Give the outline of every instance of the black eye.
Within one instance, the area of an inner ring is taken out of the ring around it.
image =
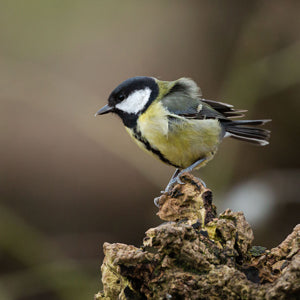
[[[125,95],[123,94],[119,94],[118,96],[118,100],[121,101],[123,101],[125,99]]]

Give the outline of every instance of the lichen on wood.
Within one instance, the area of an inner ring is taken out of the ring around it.
[[[134,246],[117,243],[113,244],[105,243],[103,247],[105,256],[101,269],[102,273],[103,291],[94,296],[96,300],[105,299],[109,300],[120,299],[234,299],[299,299],[300,291],[300,224],[296,226],[291,234],[277,247],[270,250],[257,246],[252,246],[253,233],[242,212],[233,212],[228,209],[217,217],[216,208],[212,203],[212,192],[206,188],[192,175],[185,173],[181,178],[185,185],[176,184],[171,192],[163,194],[158,201],[159,207],[158,216],[166,222],[157,227],[148,230],[140,248]]]

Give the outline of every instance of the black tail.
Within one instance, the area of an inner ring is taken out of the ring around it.
[[[243,126],[245,125],[249,125],[256,126],[263,125],[272,120],[239,120],[235,121],[226,121],[221,123],[224,125],[225,131],[225,137],[228,136],[236,139],[245,141],[262,146],[266,146],[269,142],[268,141],[270,137],[270,131],[264,129],[247,126]]]

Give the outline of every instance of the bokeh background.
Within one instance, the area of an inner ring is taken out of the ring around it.
[[[90,299],[100,288],[100,265],[103,258],[102,245],[105,241],[140,245],[145,231],[150,227],[160,224],[153,201],[169,180],[173,169],[145,154],[128,137],[119,119],[110,115],[94,118],[94,113],[106,103],[107,97],[113,88],[128,77],[143,75],[153,76],[165,80],[173,80],[184,76],[193,78],[201,86],[204,97],[231,103],[240,108],[248,108],[248,118],[272,118],[273,122],[267,127],[273,131],[270,146],[261,148],[231,140],[225,140],[214,160],[197,173],[214,192],[214,198],[220,212],[228,207],[234,210],[243,210],[254,229],[255,244],[270,247],[279,243],[299,221],[299,179],[300,43],[300,1],[113,1],[72,0],[28,1],[1,1],[0,18],[0,158],[0,299],[9,300],[49,299],[53,300]]]

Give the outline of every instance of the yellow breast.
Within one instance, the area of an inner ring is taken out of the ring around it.
[[[165,159],[175,165],[181,168],[185,168],[202,158],[207,158],[206,162],[212,158],[217,149],[220,140],[221,128],[218,120],[212,119],[203,120],[189,119],[175,115],[173,116],[165,110],[160,102],[154,102],[139,118],[137,124],[137,129],[145,140],[149,143],[148,148],[142,143],[134,138],[133,133],[129,128],[127,130],[141,148],[153,154],[153,151],[149,150],[149,145],[154,149],[160,152]],[[155,156],[161,159],[156,152]]]

